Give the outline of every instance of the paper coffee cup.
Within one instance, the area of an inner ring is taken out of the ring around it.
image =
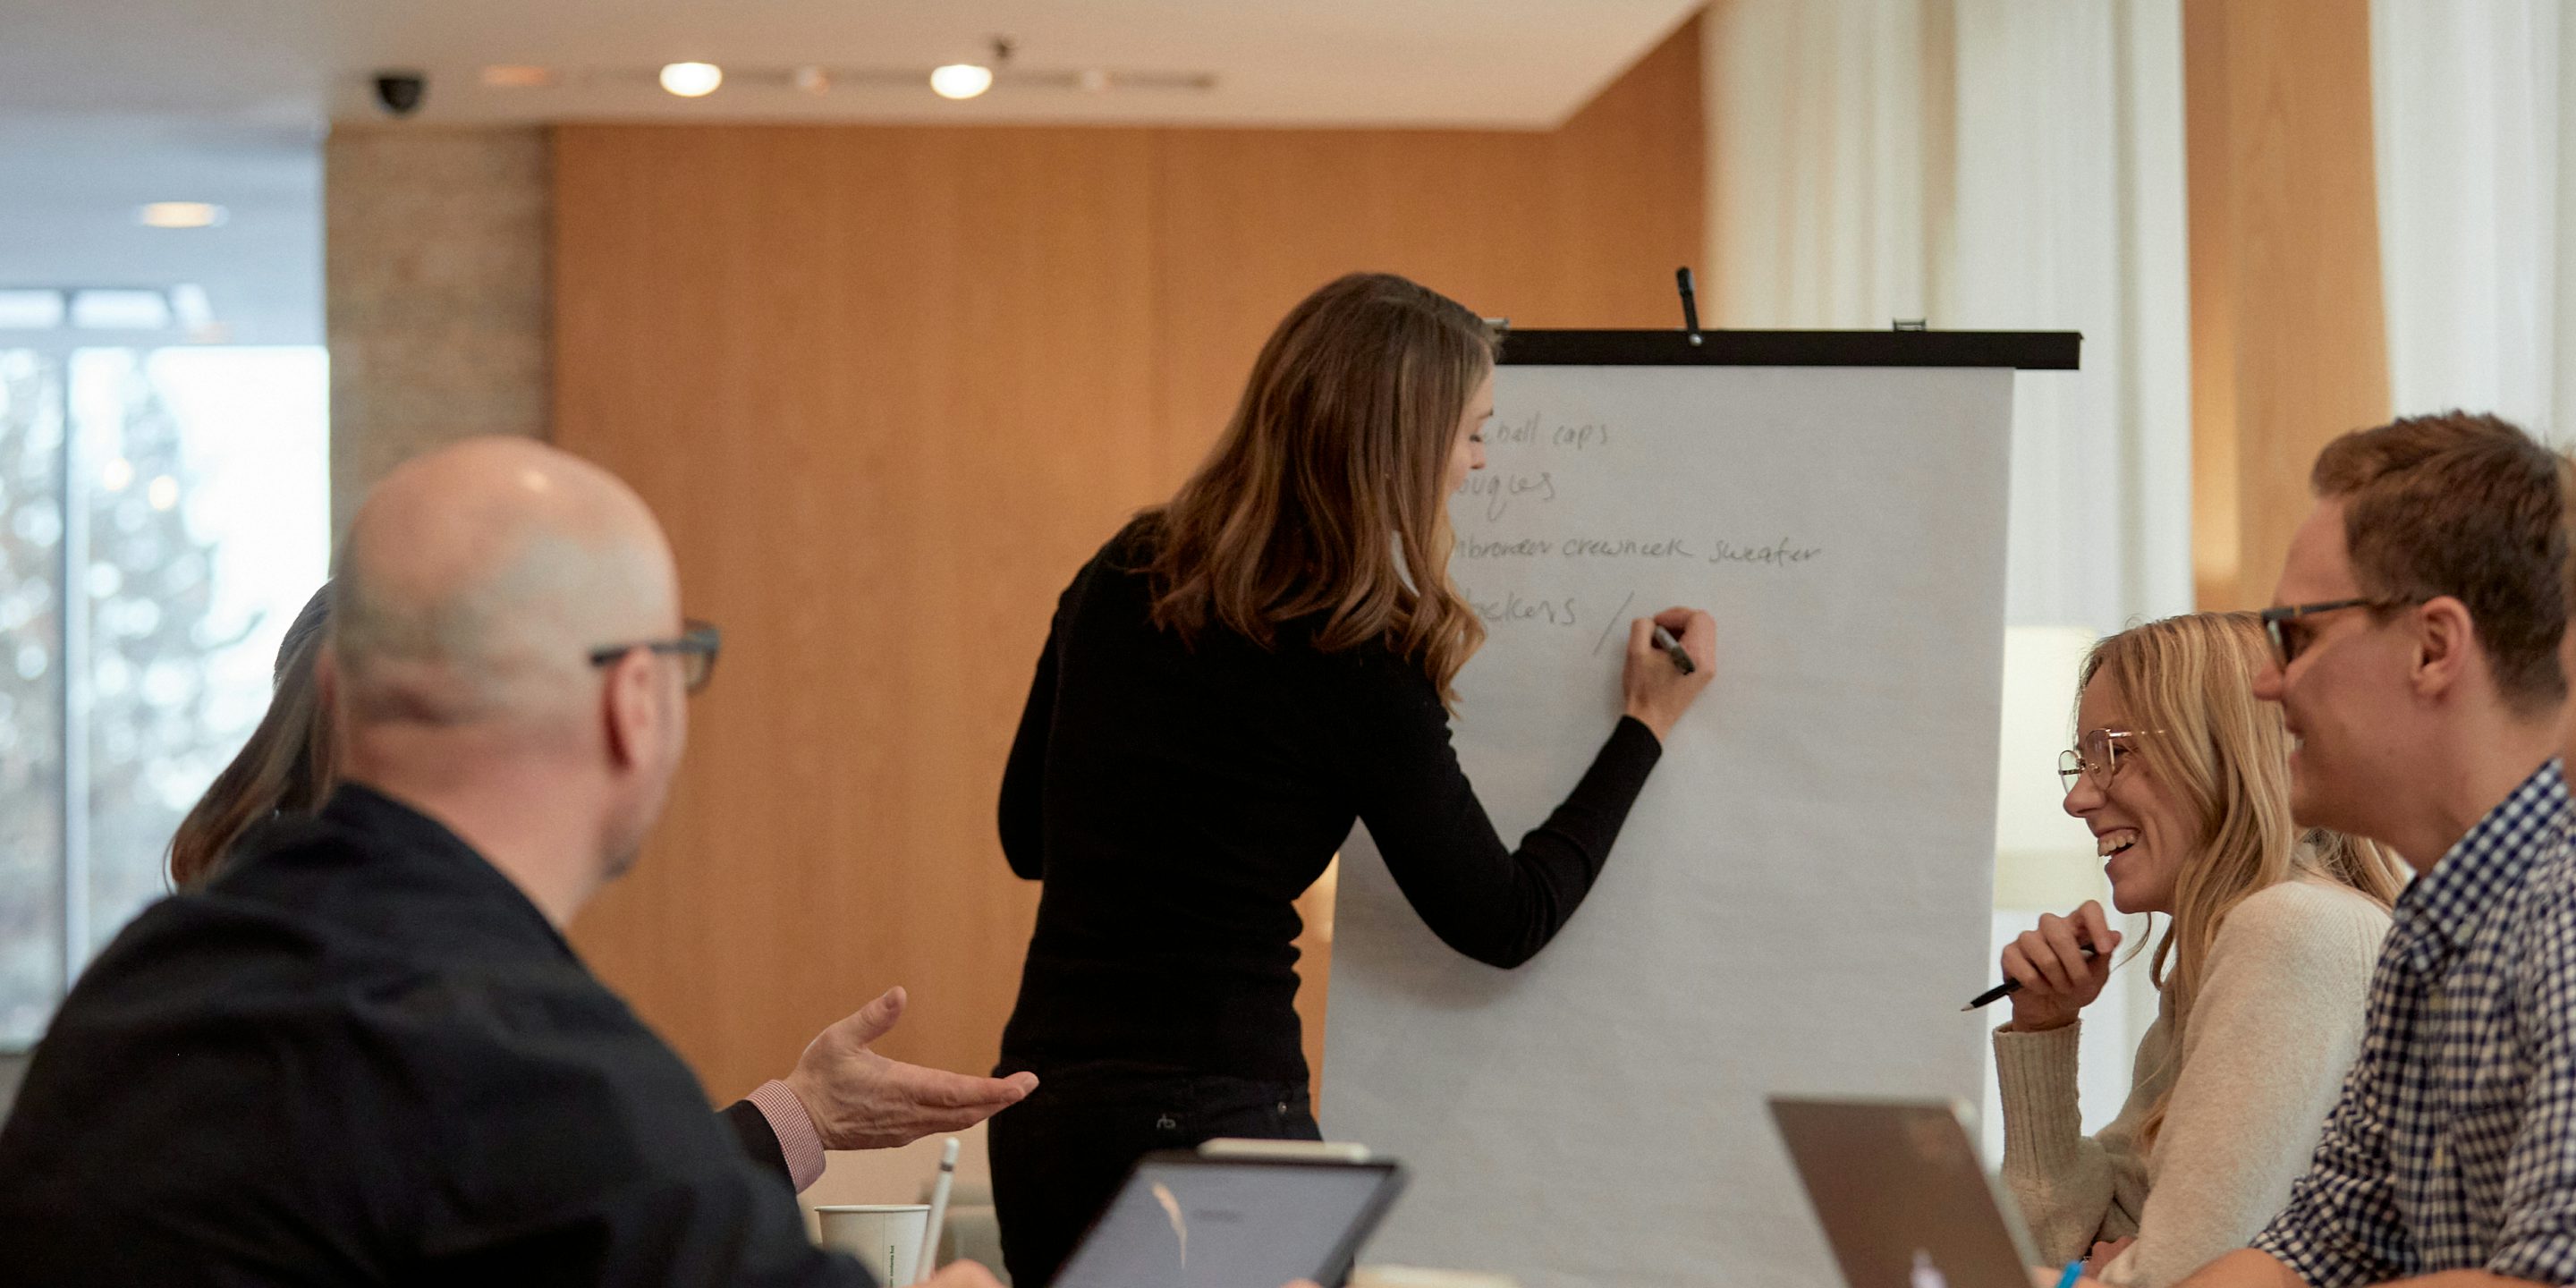
[[[834,1205],[816,1207],[822,1246],[846,1252],[861,1261],[885,1288],[905,1288],[918,1278],[929,1211],[927,1204],[901,1205]]]

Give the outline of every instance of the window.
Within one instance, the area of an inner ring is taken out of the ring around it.
[[[328,533],[327,375],[321,348],[191,347],[0,349],[0,1049],[28,1046],[40,1035],[67,983],[129,918],[168,888],[163,873],[168,841],[180,818],[257,723],[269,700],[271,659],[288,623],[326,574]]]

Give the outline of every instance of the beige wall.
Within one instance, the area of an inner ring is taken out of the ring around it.
[[[546,436],[548,397],[550,138],[542,128],[448,129],[386,125],[336,128],[325,145],[326,314],[331,371],[333,533],[339,533],[368,486],[401,459],[475,433]]]

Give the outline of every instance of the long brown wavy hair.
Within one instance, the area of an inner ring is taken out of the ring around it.
[[[335,750],[330,719],[321,702],[314,668],[325,634],[329,589],[327,584],[307,602],[287,631],[274,664],[272,704],[244,747],[218,776],[181,822],[172,840],[168,856],[169,876],[174,888],[189,889],[210,879],[231,847],[249,827],[278,813],[310,812],[319,808],[330,788]]]
[[[1467,403],[1493,365],[1497,344],[1494,332],[1464,306],[1399,276],[1354,273],[1323,286],[1291,310],[1264,344],[1225,432],[1192,478],[1166,504],[1147,512],[1157,538],[1152,567],[1155,623],[1193,641],[1214,625],[1272,647],[1286,622],[1320,618],[1312,644],[1329,653],[1380,640],[1423,670],[1448,700],[1453,678],[1483,640],[1485,629],[1446,575],[1452,537],[1442,484]]]
[[[2081,668],[2079,692],[2101,677],[2117,686],[2130,727],[2139,731],[2134,752],[2162,788],[2201,822],[2193,851],[2179,867],[2171,925],[2155,946],[2150,979],[2165,993],[2170,1020],[2168,1051],[2178,1054],[2221,927],[2230,912],[2248,896],[2281,882],[2304,877],[2346,886],[2388,909],[2411,873],[2399,856],[2372,841],[2295,824],[2290,810],[2290,739],[2279,708],[2254,698],[2251,681],[2270,660],[2269,641],[2254,613],[2202,613],[2174,617],[2131,628],[2097,643]],[[2163,1120],[2170,1090],[2146,1118],[2139,1137],[2150,1146]]]

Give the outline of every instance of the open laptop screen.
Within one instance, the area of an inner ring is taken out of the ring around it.
[[[2027,1288],[2036,1259],[2007,1196],[1979,1162],[1967,1128],[1964,1107],[1950,1102],[1776,1097],[1769,1098],[1771,1113],[1849,1288]]]
[[[1311,1278],[1329,1287],[1346,1277],[1358,1247],[1401,1186],[1401,1171],[1391,1162],[1357,1163],[1220,1160],[1176,1151],[1147,1155],[1137,1166],[1055,1280],[1057,1288],[1242,1288]]]

